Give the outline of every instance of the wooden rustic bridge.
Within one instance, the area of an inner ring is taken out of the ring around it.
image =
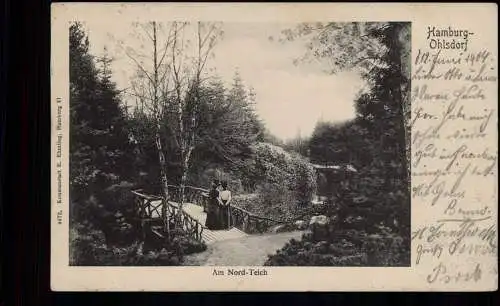
[[[226,230],[210,230],[205,226],[206,214],[206,210],[208,202],[208,190],[201,188],[190,186],[185,186],[184,193],[184,202],[182,206],[182,210],[179,215],[179,204],[181,196],[179,186],[169,185],[169,193],[170,199],[167,201],[160,196],[144,194],[141,190],[131,191],[135,196],[136,209],[142,233],[144,239],[147,232],[150,231],[158,236],[163,237],[165,236],[163,220],[170,220],[176,216],[180,217],[180,223],[184,232],[197,240],[202,240],[207,244],[219,241],[244,237],[250,234],[263,233],[271,227],[275,225],[283,224],[284,222],[256,215],[246,210],[230,204],[230,227]]]

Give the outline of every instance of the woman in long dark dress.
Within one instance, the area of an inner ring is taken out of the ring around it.
[[[219,214],[219,201],[218,203],[219,192],[217,189],[217,184],[213,183],[211,187],[211,189],[209,193],[209,198],[207,210],[207,216],[205,224],[205,226],[209,229],[213,230],[220,229]]]

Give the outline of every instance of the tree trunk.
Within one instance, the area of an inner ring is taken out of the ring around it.
[[[154,82],[153,106],[155,114],[154,115],[156,126],[155,140],[158,153],[159,162],[160,166],[160,173],[162,192],[163,196],[162,211],[162,218],[164,229],[167,233],[167,237],[170,238],[170,217],[168,214],[168,203],[169,199],[168,184],[165,156],[163,150],[160,134],[161,128],[160,122],[161,118],[159,114],[159,104],[158,89],[159,85],[158,76],[158,64],[156,22],[153,22],[153,44],[154,52],[153,56],[154,72],[153,78],[154,76],[153,84]]]
[[[183,109],[180,94],[179,92],[178,97],[178,107],[177,111],[179,130],[180,157],[181,159],[181,179],[179,185],[179,209],[177,219],[180,220],[181,213],[183,209],[185,188],[185,184],[187,177],[187,168],[185,164],[185,150],[186,144],[185,146],[186,140],[185,142],[184,136]]]
[[[186,178],[185,179],[186,174],[184,162],[186,143],[184,135],[184,124],[183,120],[184,116],[183,111],[184,113],[181,89],[181,81],[178,74],[182,68],[180,65],[177,69],[176,55],[177,41],[178,30],[176,22],[174,25],[175,26],[173,46],[172,51],[172,57],[174,77],[175,91],[176,93],[177,107],[176,111],[178,128],[177,135],[180,153],[181,165],[181,173],[182,171],[181,179],[179,185],[179,196],[178,211],[176,217],[176,223],[181,223],[181,214],[183,210],[184,196],[184,189]]]
[[[182,172],[179,187],[180,196],[179,199],[180,203],[179,204],[179,215],[182,208],[183,210],[183,205],[185,201],[185,188],[187,180],[187,173],[189,169],[189,164],[191,153],[194,147],[192,146],[191,146],[186,150],[185,146],[182,150],[181,157],[182,155]]]
[[[411,155],[410,150],[411,129],[409,123],[411,120],[411,108],[408,99],[409,99],[408,90],[410,75],[409,71],[411,66],[410,62],[409,53],[408,38],[404,36],[409,35],[409,25],[397,23],[393,26],[394,30],[394,34],[391,41],[392,46],[391,50],[394,63],[400,74],[400,79],[401,81],[399,85],[395,87],[395,95],[398,97],[401,104],[401,113],[396,115],[401,116],[402,120],[403,132],[405,136],[405,158],[404,162],[408,178],[410,175]]]
[[[179,205],[181,211],[183,209],[183,205],[185,201],[185,187],[187,179],[187,165],[183,160],[182,165],[182,174],[181,176],[179,189],[180,195],[179,200],[180,202]]]
[[[168,185],[168,181],[166,173],[166,164],[162,146],[159,132],[157,131],[155,136],[156,146],[158,153],[160,168],[161,183],[163,199],[162,208],[162,219],[164,227],[164,231],[166,231],[169,238],[170,232],[170,219],[168,215],[167,205],[168,205],[169,198]]]

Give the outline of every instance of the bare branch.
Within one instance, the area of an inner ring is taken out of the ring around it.
[[[361,58],[354,62],[353,61],[353,66],[357,66],[359,64],[364,61],[371,60],[377,61],[381,60],[381,58],[373,56],[374,57],[367,57]]]
[[[125,92],[126,95],[128,95],[143,99],[151,100],[151,98],[141,94],[130,92]]]
[[[125,54],[130,58],[145,75],[151,82],[153,82],[152,78],[149,75],[143,66],[132,56],[125,50],[124,49]]]
[[[215,31],[216,27],[215,25],[212,25],[210,29],[208,34],[207,34],[203,40],[203,41],[200,42],[200,46],[201,48],[205,45],[206,41],[210,38],[213,32]],[[200,33],[198,33],[199,34],[200,36]],[[197,31],[199,32],[199,30]]]
[[[140,23],[140,26],[148,37],[149,37],[151,41],[153,41],[153,37],[151,35],[148,31],[143,23]]]
[[[168,36],[166,40],[165,45],[163,51],[163,53],[158,65],[161,66],[169,48],[172,41],[172,39],[174,36],[172,29],[170,29]]]
[[[165,79],[171,71],[171,70],[170,66],[167,66],[164,71],[162,75],[160,76],[159,80],[160,84],[164,83],[165,81]],[[168,83],[169,79],[167,79],[167,86],[168,88]]]
[[[178,51],[177,48],[178,32],[177,23],[174,23],[174,38],[172,50],[172,63],[174,80],[174,84],[177,95],[177,101],[180,105],[182,96],[181,95],[181,80],[179,76],[179,74],[181,67],[181,62],[177,66],[177,61],[176,52]]]

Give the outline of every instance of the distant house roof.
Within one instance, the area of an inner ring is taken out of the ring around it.
[[[357,171],[353,166],[349,164],[345,165],[323,165],[313,164],[313,167],[317,169],[326,170],[326,169],[339,170],[345,170],[351,172],[357,172]]]

